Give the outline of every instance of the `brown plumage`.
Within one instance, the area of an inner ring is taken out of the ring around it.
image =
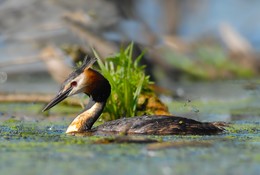
[[[76,117],[69,126],[66,133],[81,133],[87,131],[96,134],[148,134],[159,135],[182,134],[207,135],[220,133],[224,130],[213,123],[201,122],[194,120],[181,117],[156,115],[150,116],[141,116],[129,118],[124,118],[107,122],[95,128],[91,129],[93,125],[101,114],[104,108],[111,91],[110,85],[108,81],[105,77],[95,70],[89,67],[97,60],[93,58],[86,58],[86,59],[82,66],[71,74],[63,83],[58,94],[43,110],[44,111],[49,109],[57,104],[69,96],[79,93],[86,93],[90,97],[89,102],[85,110]]]
[[[84,93],[85,93],[90,96],[92,96],[93,100],[97,102],[102,101],[107,101],[105,100],[109,97],[111,90],[111,88],[109,83],[107,79],[103,77],[100,73],[95,70],[89,68],[89,69],[84,70],[84,76],[87,77],[87,82],[88,86],[85,89]]]
[[[92,131],[98,134],[114,134],[112,133],[121,134],[139,134],[162,135],[169,135],[173,134],[178,135],[185,135],[189,134],[196,135],[210,135],[219,133],[223,130],[221,128],[217,127],[212,123],[204,122],[198,122],[198,121],[181,117],[171,116],[163,116],[153,115],[151,116],[142,116],[130,118],[124,118],[112,121],[107,122],[97,127],[92,129]]]

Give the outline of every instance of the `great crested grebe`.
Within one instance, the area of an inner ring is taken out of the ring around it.
[[[147,116],[141,116],[129,118],[124,118],[107,122],[92,129],[92,127],[101,114],[106,104],[106,102],[111,92],[111,87],[108,81],[105,77],[95,70],[89,67],[97,60],[94,58],[87,57],[81,67],[71,73],[62,85],[60,90],[56,97],[47,104],[43,110],[44,111],[48,110],[66,98],[75,94],[84,93],[90,97],[87,105],[83,112],[78,115],[72,122],[67,129],[66,133],[80,133],[87,132],[111,134],[111,133],[130,134],[152,134],[156,135],[185,134],[196,134],[203,135],[216,134],[222,131],[222,128],[215,125],[214,123],[202,122],[182,117],[157,115]]]

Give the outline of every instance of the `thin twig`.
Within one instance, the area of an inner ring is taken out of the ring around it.
[[[23,93],[15,94],[10,94],[6,93],[8,94],[0,94],[0,102],[12,102],[19,103],[17,102],[34,103],[46,103],[50,102],[50,101],[54,96],[55,95],[47,94],[21,94]],[[75,105],[79,106],[80,104],[80,100],[77,98],[74,97],[67,99],[66,98],[65,102],[71,105]]]

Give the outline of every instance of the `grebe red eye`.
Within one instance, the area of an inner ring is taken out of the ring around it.
[[[74,80],[71,84],[72,87],[76,87],[77,86],[77,82],[75,81]]]

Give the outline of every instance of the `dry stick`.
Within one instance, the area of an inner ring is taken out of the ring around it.
[[[0,68],[12,66],[17,65],[28,64],[32,63],[39,62],[39,60],[40,56],[38,55],[34,56],[31,56],[23,58],[17,58],[14,60],[2,62],[0,62]]]
[[[258,62],[255,57],[251,44],[230,25],[228,24],[222,24],[220,27],[220,35],[223,42],[232,56],[233,55],[232,59],[237,61],[240,64],[246,67],[256,71],[258,63],[257,65],[256,63]]]
[[[239,52],[245,54],[245,55],[250,54],[254,51],[253,50],[251,44],[243,37],[231,26],[228,24],[222,24],[220,27],[220,31],[221,37],[224,43],[229,50],[229,51],[234,52]]]
[[[105,58],[112,54],[116,53],[118,50],[116,46],[114,44],[103,39],[93,33],[89,31],[88,27],[83,23],[78,20],[76,20],[68,15],[67,14],[64,18],[66,23],[75,34],[76,34],[87,43],[89,43],[91,47],[92,47],[97,51],[101,58]]]
[[[72,72],[72,69],[65,64],[63,58],[65,57],[60,49],[57,48],[53,46],[49,46],[42,51],[42,56],[40,57],[42,60],[46,65],[49,73],[50,73],[54,80],[55,80],[59,83],[63,82],[68,75]]]
[[[64,61],[63,62],[65,56],[63,55],[62,51],[57,48],[53,46],[49,46],[43,50],[41,55],[27,57],[23,58],[19,58],[11,61],[0,62],[0,68],[3,67],[13,66],[18,65],[40,62],[41,59],[46,65],[49,72],[53,78],[55,80],[59,83],[63,82],[66,77],[72,72],[72,69],[65,64]]]
[[[54,96],[55,95],[45,94],[10,94],[6,93],[8,94],[0,94],[0,102],[17,102],[34,103],[48,103]],[[65,100],[65,103],[67,103],[71,105],[80,105],[80,100],[78,98],[72,97],[70,98]]]

